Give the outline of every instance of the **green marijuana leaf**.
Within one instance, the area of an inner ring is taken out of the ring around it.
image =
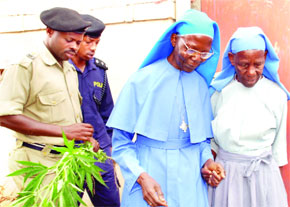
[[[84,183],[86,182],[91,193],[93,194],[93,178],[102,184],[106,186],[104,180],[102,179],[101,172],[105,172],[101,168],[95,165],[95,162],[99,162],[104,163],[109,158],[101,149],[96,152],[93,151],[93,147],[90,142],[87,142],[75,145],[74,140],[69,141],[63,132],[64,143],[66,147],[53,147],[52,149],[58,152],[62,155],[62,158],[52,166],[48,167],[41,164],[27,161],[17,161],[26,167],[9,174],[8,176],[15,176],[24,175],[23,191],[19,193],[18,197],[12,204],[12,206],[16,206],[20,205],[24,207],[36,207],[40,206],[45,207],[52,207],[56,206],[63,207],[78,207],[78,202],[86,206],[84,202],[81,198],[78,193],[83,191]],[[55,175],[52,181],[47,185],[42,185],[43,181],[47,175],[51,175],[51,174]]]

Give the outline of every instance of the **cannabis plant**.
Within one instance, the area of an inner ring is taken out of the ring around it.
[[[53,147],[52,149],[61,153],[63,157],[56,163],[50,167],[45,166],[41,164],[27,161],[17,161],[26,167],[9,174],[8,176],[15,176],[24,175],[23,190],[12,204],[12,206],[16,206],[20,205],[24,207],[32,207],[36,206],[47,207],[71,207],[78,206],[78,202],[86,206],[86,205],[82,200],[79,194],[83,191],[84,183],[86,182],[91,193],[93,194],[93,177],[102,184],[106,186],[100,173],[104,171],[93,163],[98,162],[105,162],[108,157],[101,149],[97,152],[94,152],[91,143],[87,142],[81,144],[75,145],[74,140],[69,141],[63,132],[64,143],[66,147]],[[41,184],[46,176],[53,173],[55,175],[52,181],[46,185]],[[30,182],[27,181],[29,177]]]

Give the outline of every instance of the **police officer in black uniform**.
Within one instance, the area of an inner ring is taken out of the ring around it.
[[[78,73],[79,87],[80,92],[83,98],[82,103],[82,112],[85,123],[91,124],[94,128],[94,132],[93,137],[100,143],[100,148],[104,150],[108,156],[111,156],[112,140],[111,138],[112,134],[112,130],[106,127],[106,123],[113,108],[113,101],[106,73],[107,67],[104,62],[94,57],[95,51],[100,39],[102,33],[105,28],[104,23],[98,19],[90,15],[82,15],[83,20],[91,22],[92,25],[86,30],[84,38],[80,45],[77,55],[71,58],[70,62],[74,65]],[[95,163],[105,171],[102,175],[103,178],[109,188],[107,188],[95,180],[95,195],[91,195],[90,191],[88,191],[92,202],[95,206],[106,206],[115,207],[120,206],[119,191],[116,177],[112,160],[107,160],[105,164],[99,163]]]

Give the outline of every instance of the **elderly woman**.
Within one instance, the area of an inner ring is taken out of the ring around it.
[[[287,207],[287,198],[285,189],[278,166],[287,165],[286,133],[287,101],[289,98],[289,93],[279,80],[278,73],[279,60],[269,40],[260,28],[256,27],[250,27],[248,28],[239,28],[233,35],[228,44],[223,57],[223,66],[221,72],[211,85],[210,91],[213,93],[211,98],[214,117],[212,124],[214,136],[214,141],[212,141],[212,147],[217,154],[216,161],[223,165],[227,174],[225,180],[221,182],[219,187],[209,187],[209,198],[210,206],[223,207]]]
[[[223,169],[217,164],[213,162],[209,137],[212,138],[211,122],[212,116],[208,86],[215,72],[219,56],[219,30],[217,24],[204,13],[189,9],[180,20],[170,26],[160,38],[144,61],[140,69],[132,75],[124,87],[120,95],[107,125],[114,128],[112,155],[121,168],[125,181],[121,207],[128,207],[167,206],[172,207],[203,207],[208,206],[207,186],[202,177],[201,170],[212,166],[217,167],[220,172],[220,177],[213,174],[218,180],[207,180],[209,184],[217,185],[223,176]],[[136,142],[132,141],[135,133],[137,134]]]

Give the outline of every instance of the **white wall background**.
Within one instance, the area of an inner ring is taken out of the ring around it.
[[[0,68],[4,68],[9,64],[16,63],[25,55],[29,52],[37,50],[40,47],[45,36],[45,27],[41,22],[39,18],[41,11],[57,6],[62,7],[66,7],[77,10],[80,13],[88,13],[102,20],[106,24],[106,28],[102,35],[100,44],[98,46],[95,56],[106,62],[109,68],[108,72],[108,76],[114,100],[116,100],[119,93],[122,87],[130,75],[136,70],[155,43],[168,26],[172,24],[179,15],[194,5],[198,7],[200,0],[118,0],[47,0],[0,0]],[[12,136],[10,131],[0,127],[0,137],[1,141],[0,150],[0,185],[5,182],[5,176],[8,172],[7,165],[8,155],[14,144],[15,140]]]

